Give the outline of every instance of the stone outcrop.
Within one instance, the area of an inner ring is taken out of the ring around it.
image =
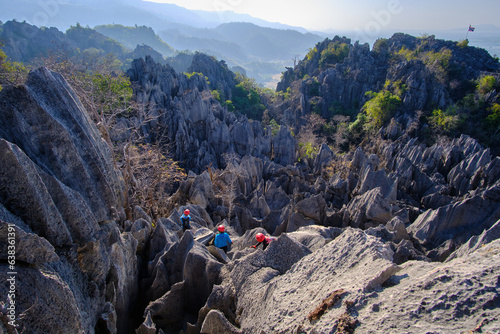
[[[353,42],[349,38],[336,36],[316,44],[304,59],[293,68],[287,68],[277,86],[277,91],[286,92],[288,88],[300,92],[293,103],[286,103],[281,106],[283,114],[288,115],[288,125],[298,125],[302,122],[301,117],[313,111],[318,112],[326,119],[334,116],[334,108],[357,109],[370,98],[364,94],[369,91],[377,92],[383,89],[391,89],[405,86],[401,93],[401,107],[392,124],[392,129],[385,129],[387,136],[396,139],[401,131],[396,124],[406,128],[412,121],[417,110],[424,110],[430,106],[444,109],[463,97],[467,80],[480,78],[486,72],[497,72],[500,68],[498,63],[486,50],[473,47],[461,47],[454,42],[436,39],[434,35],[420,38],[397,32],[390,38],[376,40],[371,51],[368,43]],[[417,52],[421,55],[428,53],[437,59],[442,55],[448,62],[441,68],[437,60],[429,61],[415,57],[405,57],[400,55],[405,53]],[[335,45],[337,54],[342,54],[342,46],[347,50],[344,56],[338,55],[332,59],[324,60]],[[457,84],[452,86],[446,83],[452,78]]]
[[[187,71],[188,73],[195,72],[201,73],[207,77],[210,84],[209,85],[211,90],[218,90],[222,96],[220,96],[221,101],[232,100],[232,91],[236,85],[235,74],[231,71],[229,69],[227,65],[223,60],[219,61],[202,53],[196,52],[193,57],[191,64]]]
[[[218,167],[225,167],[227,155],[235,154],[240,156],[249,155],[261,158],[271,158],[273,154],[277,162],[284,165],[293,164],[295,157],[295,141],[286,127],[274,138],[257,122],[251,122],[245,117],[238,117],[224,108],[212,97],[209,86],[202,75],[195,74],[189,77],[175,72],[171,67],[158,65],[150,57],[133,61],[132,68],[127,72],[131,79],[141,87],[136,92],[138,102],[151,106],[147,112],[158,120],[147,126],[146,132],[150,140],[154,140],[164,128],[170,143],[175,143],[176,149],[174,155],[175,160],[184,162],[184,166],[196,172],[207,166]],[[232,74],[224,65],[205,55],[199,54],[193,58],[192,71],[201,71],[208,76],[211,84],[217,84],[217,79],[226,78],[229,86],[232,81],[226,77]],[[222,90],[228,90],[225,94],[230,94],[228,88],[222,86]]]
[[[19,326],[18,331],[57,333],[78,332],[93,333],[105,328],[109,333],[124,332],[129,325],[132,304],[137,298],[138,268],[136,253],[138,242],[128,233],[122,233],[114,220],[123,202],[124,184],[120,173],[115,169],[110,150],[73,91],[63,77],[44,68],[31,71],[25,85],[14,87],[4,87],[0,93],[0,171],[0,214],[2,235],[12,233],[16,248],[16,314]],[[0,278],[5,281],[12,270],[5,261],[0,267]],[[1,259],[7,259],[8,251],[2,242]],[[1,294],[7,296],[6,285],[2,285]]]
[[[498,232],[500,213],[500,160],[471,137],[465,136],[428,147],[406,136],[337,156],[324,144],[314,162],[296,163],[296,141],[287,125],[310,109],[315,84],[311,78],[301,81],[302,96],[290,99],[296,104],[283,113],[283,124],[275,136],[260,123],[228,111],[210,93],[214,88],[229,96],[235,79],[223,63],[197,53],[189,70],[203,74],[180,74],[147,58],[134,61],[128,74],[136,86],[135,97],[152,120],[141,127],[145,140],[175,145],[174,157],[190,170],[187,178],[179,183],[169,216],[154,220],[137,206],[130,221],[120,216],[125,186],[109,149],[64,78],[43,68],[31,72],[25,86],[5,87],[0,93],[0,232],[15,235],[19,293],[17,306],[24,332],[127,333],[134,325],[138,333],[197,333],[326,332],[348,330],[389,332],[393,329],[425,324],[425,330],[453,332],[461,328],[498,331]],[[336,37],[335,42],[350,44],[345,60],[316,73],[323,100],[313,100],[323,113],[332,102],[348,105],[363,100],[365,91],[381,89],[383,82],[368,75],[367,70],[408,86],[401,109],[415,109],[427,104],[446,106],[453,95],[442,84],[429,80],[428,67],[420,60],[401,62],[396,68],[386,66],[388,53]],[[218,224],[224,225],[234,243],[227,254],[212,245]],[[285,74],[285,80],[319,69],[319,55],[313,55],[312,60]],[[0,279],[8,279],[8,246],[0,244]],[[276,237],[266,250],[251,248],[258,232]],[[414,40],[399,35],[391,39],[386,49],[410,47]],[[183,232],[179,218],[185,208],[191,211],[191,228]],[[400,116],[386,132],[397,138],[405,116]],[[141,123],[141,116],[118,120],[118,127],[125,131],[132,122]],[[116,131],[113,139],[128,137]]]
[[[446,264],[415,261],[408,262],[401,266],[393,265],[393,251],[378,239],[359,230],[349,228],[336,238],[314,252],[301,258],[287,272],[281,273],[268,265],[263,254],[253,253],[237,260],[220,286],[216,286],[203,311],[202,333],[215,333],[222,328],[229,333],[293,332],[325,332],[343,328],[348,322],[353,332],[391,332],[395,327],[411,332],[420,332],[419,324],[425,324],[425,331],[451,332],[466,329],[494,332],[499,330],[496,314],[499,288],[495,276],[482,273],[498,270],[498,240]],[[289,255],[281,253],[280,258],[285,261]],[[232,299],[233,305],[223,302]],[[243,272],[245,276],[245,281],[240,280]],[[233,299],[232,293],[236,293],[237,298]]]

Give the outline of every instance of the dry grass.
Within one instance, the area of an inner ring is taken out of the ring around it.
[[[342,289],[338,289],[333,292],[325,299],[322,302],[314,311],[309,314],[307,318],[309,319],[309,321],[317,320],[331,307],[338,301],[340,300],[345,293],[346,292]]]
[[[357,320],[352,318],[346,311],[345,313],[340,316],[338,320],[337,329],[337,334],[349,334],[354,333],[354,330],[357,323]]]

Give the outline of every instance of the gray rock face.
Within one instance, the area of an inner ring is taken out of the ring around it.
[[[474,331],[479,329],[484,332],[494,333],[500,331],[500,326],[497,321],[493,320],[497,317],[499,304],[498,297],[499,290],[497,277],[485,273],[498,271],[499,240],[492,243],[467,256],[459,258],[444,264],[412,261],[404,264],[398,272],[386,282],[385,288],[373,295],[368,297],[363,307],[357,309],[359,324],[355,332],[365,333],[374,331],[381,332],[390,332],[397,328],[405,332],[428,332],[451,333],[467,330]]]
[[[394,216],[395,209],[388,199],[382,195],[381,188],[375,188],[362,195],[355,198],[349,203],[348,209],[352,226],[364,228],[368,222],[376,224],[380,223],[385,224],[391,220]]]
[[[109,149],[90,120],[72,89],[61,76],[44,68],[41,68],[30,73],[26,85],[19,88],[6,88],[1,93],[0,105],[3,111],[0,123],[0,137],[16,145],[38,166],[45,172],[55,177],[64,184],[80,193],[98,220],[106,220],[110,215],[110,208],[122,203],[123,185],[118,173],[114,168]]]
[[[59,261],[59,257],[55,252],[54,247],[45,239],[33,233],[27,233],[13,223],[9,224],[0,219],[0,234],[6,238],[7,240],[0,245],[0,259],[7,261],[9,258],[8,246],[12,243],[15,247],[15,253],[14,257],[16,261],[24,262],[30,264],[35,264],[40,265],[46,263]],[[7,241],[8,239],[14,240],[10,243]]]
[[[238,297],[236,308],[241,316],[237,319],[243,333],[278,332],[291,332],[299,327],[306,332],[312,331],[323,332],[331,329],[332,323],[346,310],[341,306],[331,309],[318,321],[310,322],[306,319],[322,301],[335,290],[344,289],[348,295],[344,300],[355,300],[359,296],[379,288],[384,281],[398,270],[392,262],[392,251],[371,237],[366,236],[363,232],[348,229],[339,237],[314,253],[304,257],[294,264],[291,269],[281,275],[267,267],[254,261],[252,256],[240,259],[240,264],[235,266],[233,272],[244,266],[251,266],[252,271],[246,270],[245,284],[238,284],[239,280],[234,279],[240,275],[232,274],[232,281],[235,285]]]
[[[128,328],[131,311],[130,305],[137,299],[137,241],[128,233],[121,233],[113,219],[123,202],[124,185],[120,173],[115,169],[110,150],[89,118],[75,94],[63,77],[44,68],[30,72],[25,86],[5,87],[0,93],[0,171],[0,214],[2,231],[15,234],[16,254],[16,310],[21,332],[67,333],[72,332],[92,333],[104,329],[110,333],[123,332]],[[0,268],[0,275],[4,280],[12,270],[4,263]],[[2,243],[1,252],[3,259],[5,250]],[[2,295],[8,294],[3,286]]]
[[[422,243],[427,243],[436,245],[452,238],[462,242],[466,241],[474,234],[490,227],[500,218],[500,203],[496,195],[499,191],[499,185],[495,185],[485,191],[483,194],[472,197],[459,202],[442,207],[436,210],[429,210],[419,216],[415,222],[408,228],[408,232]]]
[[[128,73],[132,81],[138,83],[141,88],[136,92],[139,102],[154,106],[148,112],[158,116],[158,120],[145,130],[150,140],[154,140],[157,133],[167,128],[169,143],[175,143],[175,160],[184,162],[185,166],[194,171],[200,171],[208,165],[216,168],[225,166],[224,158],[225,154],[236,154],[240,156],[250,155],[261,158],[274,156],[276,162],[285,165],[293,163],[295,158],[295,142],[288,129],[283,126],[283,132],[273,139],[270,134],[263,129],[259,122],[251,122],[245,117],[237,118],[212,97],[209,89],[220,89],[227,100],[231,93],[231,87],[234,83],[233,75],[225,65],[205,55],[197,54],[193,60],[192,71],[199,71],[208,76],[211,85],[217,85],[210,88],[202,75],[194,75],[189,78],[183,74],[176,74],[174,70],[168,66],[161,66],[149,58],[134,61]]]
[[[490,243],[500,238],[500,219],[490,228],[482,233],[478,236],[473,236],[464,244],[457,250],[450,255],[446,260],[447,263],[454,259],[468,255]]]
[[[229,70],[224,60],[218,61],[204,54],[196,52],[194,56],[191,65],[188,69],[188,72],[194,72],[203,73],[203,75],[207,76],[210,83],[210,89],[215,90],[213,89],[219,90],[222,94],[221,101],[232,100],[232,90],[236,85],[234,73]]]
[[[497,332],[500,328],[496,320],[499,288],[496,276],[484,273],[499,271],[499,239],[468,254],[446,263],[432,263],[420,261],[410,261],[398,267],[393,262],[393,252],[377,238],[370,236],[359,230],[349,228],[334,240],[310,254],[302,258],[283,274],[266,266],[265,262],[257,262],[253,254],[239,259],[221,285],[216,287],[204,310],[203,325],[207,333],[215,333],[221,328],[226,328],[227,332],[257,333],[266,332],[325,332],[338,331],[349,323],[359,333],[380,332],[388,333],[397,328],[409,333],[420,333],[423,325],[426,332],[453,332],[465,329]],[[231,298],[232,285],[236,290],[237,299]],[[234,308],[222,301],[234,300]],[[244,282],[239,279],[244,272],[247,277]],[[236,319],[232,310],[236,311]]]

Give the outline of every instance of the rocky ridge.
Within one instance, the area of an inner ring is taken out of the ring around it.
[[[369,44],[352,43],[350,38],[336,36],[332,39],[327,39],[317,44],[304,59],[293,68],[287,68],[277,86],[277,91],[285,92],[290,89],[296,92],[295,100],[280,107],[288,117],[284,117],[289,125],[299,126],[302,122],[301,118],[313,111],[328,119],[340,111],[358,110],[370,98],[365,94],[369,91],[378,92],[384,89],[399,91],[402,104],[395,114],[395,120],[404,131],[415,118],[416,111],[439,108],[444,110],[470,92],[471,82],[485,74],[497,75],[500,65],[486,50],[473,47],[459,47],[456,42],[440,40],[432,36],[416,37],[401,33],[396,33],[390,38],[377,40],[371,50]],[[329,62],[325,61],[325,54],[333,45],[344,46],[347,50],[345,55]]]
[[[468,135],[428,147],[406,137],[382,143],[369,152],[361,148],[339,157],[324,144],[312,168],[295,163],[295,142],[285,125],[275,136],[263,129],[261,124],[230,113],[211,96],[209,85],[201,75],[185,76],[148,58],[135,61],[129,75],[137,86],[136,97],[154,118],[143,130],[148,139],[160,138],[162,127],[176,147],[175,157],[193,169],[173,197],[180,200],[170,216],[154,221],[139,209],[129,222],[123,212],[123,180],[113,164],[110,151],[63,77],[42,68],[32,72],[24,86],[4,88],[0,94],[0,164],[0,231],[16,230],[17,260],[17,308],[19,331],[53,333],[125,333],[135,329],[137,333],[165,333],[356,332],[360,333],[397,331],[409,333],[466,331],[499,332],[498,225],[500,218],[500,161]],[[210,244],[217,224],[224,224],[235,244],[227,256]],[[251,249],[258,231],[278,238],[265,251]],[[193,217],[192,229],[182,233],[179,216],[188,207]],[[7,280],[7,250],[1,245],[0,279]],[[333,164],[344,167],[329,175],[324,167]],[[13,331],[2,319],[2,331]],[[3,284],[2,296],[8,295]]]
[[[3,88],[1,94],[0,147],[0,224],[3,232],[14,230],[16,251],[16,320],[19,332],[58,333],[75,332],[93,333],[98,328],[124,332],[128,328],[132,305],[137,296],[138,261],[136,257],[137,240],[129,233],[121,233],[116,221],[122,217],[124,184],[120,174],[114,167],[109,148],[86,113],[72,89],[60,75],[42,68],[31,72],[25,86]],[[5,283],[11,271],[6,261],[1,263],[0,277]],[[7,259],[7,249],[2,239],[2,261]],[[7,296],[7,285],[2,285],[2,296]]]
[[[152,140],[160,136],[159,129],[165,132],[169,143],[175,143],[174,159],[182,162],[185,167],[197,172],[208,166],[216,168],[225,166],[225,156],[236,155],[241,156],[250,155],[256,157],[275,156],[276,161],[284,165],[292,164],[295,158],[295,144],[290,132],[284,128],[277,137],[272,138],[268,130],[264,129],[260,123],[251,121],[244,116],[238,117],[224,108],[211,95],[208,83],[203,76],[195,74],[190,77],[177,73],[168,65],[162,66],[154,62],[150,57],[134,61],[128,73],[132,81],[139,85],[136,95],[139,102],[149,106],[148,114],[156,119],[145,128]],[[226,82],[223,89],[228,91],[224,94],[230,94],[230,82],[225,81],[229,69],[205,56],[195,56],[192,67],[193,71],[209,68],[210,82]]]

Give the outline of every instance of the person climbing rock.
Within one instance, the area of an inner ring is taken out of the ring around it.
[[[251,246],[252,248],[256,248],[261,244],[263,244],[263,250],[265,250],[270,243],[271,241],[275,241],[276,239],[276,238],[268,236],[266,236],[262,233],[257,233],[256,238],[256,239],[258,243],[255,245]]]
[[[219,225],[217,228],[219,232],[215,237],[214,244],[216,247],[221,249],[226,253],[228,252],[229,246],[233,243],[229,236],[225,231],[225,227],[223,225]]]
[[[190,229],[190,219],[191,221],[190,211],[189,209],[185,209],[183,214],[180,218],[182,224],[183,232],[184,232],[188,229]]]

